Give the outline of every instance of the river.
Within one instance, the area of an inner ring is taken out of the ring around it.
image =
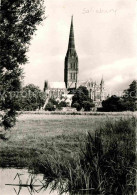
[[[44,175],[40,174],[34,175],[35,174],[30,174],[27,169],[5,168],[4,169],[0,168],[0,194],[3,195],[17,195],[15,194],[22,195],[32,195],[36,194],[41,195],[57,195],[59,194],[58,190],[51,191],[51,189],[50,187],[46,188],[48,189],[42,188],[42,184],[41,181],[43,181],[43,179]],[[34,185],[33,187],[29,186],[21,186],[22,185],[27,184],[29,185],[31,182],[31,180],[33,177],[33,182],[32,182]],[[63,195],[68,195],[68,193],[64,193]],[[36,182],[34,184],[34,178]],[[17,183],[17,187],[16,185]],[[20,184],[21,184],[20,186],[19,185]]]

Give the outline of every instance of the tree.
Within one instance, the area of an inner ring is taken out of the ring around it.
[[[68,105],[69,104],[65,101],[61,101],[59,104],[59,107],[63,108],[61,107],[67,107]]]
[[[45,108],[46,111],[55,111],[56,107],[55,106],[52,102],[48,102]]]
[[[36,30],[36,26],[44,19],[44,9],[43,5],[44,1],[42,0],[3,0],[1,7],[1,46],[0,69],[0,81],[1,103],[0,107],[4,112],[2,119],[1,125],[4,125],[5,130],[15,125],[17,112],[16,111],[18,108],[18,102],[16,93],[21,90],[22,72],[22,65],[27,62],[26,52],[28,51],[28,47],[30,43],[32,36]]]
[[[122,98],[115,96],[117,95],[112,95],[112,96],[103,101],[102,102],[102,109],[100,110],[108,112],[113,111],[111,112],[116,111],[116,112],[119,111],[124,111],[125,109],[125,107],[124,102]]]
[[[76,111],[80,111],[82,108],[82,106],[85,110],[86,112],[87,110],[90,111],[91,107],[95,106],[94,105],[92,100],[90,99],[89,94],[89,93],[86,87],[82,86],[81,86],[77,89],[76,90],[74,96],[72,98],[72,102],[71,107],[74,107],[78,110]]]
[[[28,110],[28,111],[40,109],[44,105],[46,97],[45,93],[38,88],[40,87],[38,87],[33,84],[30,84],[24,87],[23,88],[20,95],[19,96],[18,100],[19,110]]]
[[[126,111],[130,110],[128,111],[133,111],[137,110],[136,104],[137,102],[137,81],[133,81],[129,86],[129,88],[125,90],[124,91],[124,95],[122,97],[118,97],[114,95],[108,98],[102,102],[102,106],[101,111]]]
[[[83,101],[83,105],[84,111],[91,111],[91,108],[95,106],[94,105],[93,102],[89,101]]]
[[[62,100],[62,101],[59,102],[59,101],[53,98],[50,98],[48,101],[48,103],[45,108],[45,110],[52,111],[56,110],[54,109],[62,110],[63,107],[67,107],[68,105],[68,103],[67,102]]]
[[[128,110],[133,111],[137,110],[137,105],[136,107],[137,101],[137,81],[135,80],[130,84],[128,89],[124,90],[123,101],[124,99],[125,109]]]
[[[48,102],[45,108],[46,112],[47,110],[50,111],[55,111],[55,110],[58,106],[59,102],[54,99],[55,98],[50,98],[48,101]]]
[[[75,102],[75,104],[74,102],[72,107],[76,108],[77,111],[80,111],[81,109],[81,107],[79,103]]]

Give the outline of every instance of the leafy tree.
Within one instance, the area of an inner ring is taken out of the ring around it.
[[[70,104],[65,101],[63,99],[61,102],[60,101],[56,107],[58,110],[62,110],[64,108],[62,107],[66,107]]]
[[[50,98],[48,101],[48,102],[45,108],[46,112],[47,110],[50,111],[55,111],[55,110],[58,106],[59,102],[54,99],[55,98]]]
[[[4,125],[5,130],[15,125],[16,119],[16,111],[18,107],[17,95],[12,95],[21,90],[22,72],[22,65],[27,62],[26,52],[28,51],[28,47],[30,43],[32,36],[36,30],[36,26],[43,20],[44,13],[43,0],[3,0],[1,6],[1,46],[0,69],[0,87],[1,97],[0,101],[1,101],[0,109],[4,111],[1,125]]]
[[[67,107],[68,105],[68,103],[62,100],[61,102],[60,102],[53,98],[50,98],[47,105],[46,104],[45,110],[54,111],[55,109],[62,110],[63,107]]]
[[[65,101],[61,101],[59,104],[60,107],[67,107],[68,105],[69,104]]]
[[[92,103],[94,102],[90,99],[89,94],[89,93],[86,87],[82,86],[80,86],[80,87],[76,89],[74,96],[72,98],[72,104],[71,106],[76,108],[77,110],[78,111],[85,107],[87,109],[85,110],[89,109],[89,111],[91,107],[94,106]],[[88,102],[87,104],[85,103]],[[90,105],[92,104],[92,106]],[[87,108],[88,106],[89,108]]]
[[[102,102],[102,109],[100,110],[105,111],[133,111],[137,110],[137,81],[133,81],[129,86],[129,88],[125,90],[124,91],[124,95],[122,97],[112,96]]]
[[[75,102],[73,105],[74,109],[75,107],[77,111],[80,111],[81,109],[81,107],[79,103]]]
[[[46,112],[47,110],[50,111],[55,111],[56,107],[55,106],[52,102],[48,102],[45,108]]]
[[[100,110],[108,112],[113,111],[124,111],[125,109],[125,107],[123,99],[114,95],[112,95],[112,96],[108,98],[102,102],[102,109]]]
[[[83,101],[83,105],[84,111],[91,111],[91,108],[95,106],[94,105],[93,102],[89,101]]]
[[[59,103],[55,98],[50,98],[48,102],[50,102],[54,105],[56,106],[54,107],[57,107]]]
[[[128,89],[124,90],[123,101],[124,99],[125,108],[126,110],[130,110],[133,111],[137,110],[137,81],[135,80],[130,84]]]
[[[45,93],[39,89],[40,88],[32,84],[28,84],[30,85],[25,86],[22,90],[20,95],[18,99],[19,109],[20,110],[27,110],[29,111],[39,109],[44,105],[46,97],[45,98]]]

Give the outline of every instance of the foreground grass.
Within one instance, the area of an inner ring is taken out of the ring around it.
[[[53,155],[56,151],[63,156],[72,156],[79,152],[80,148],[80,141],[84,142],[87,132],[94,132],[96,128],[102,125],[102,124],[108,118],[105,116],[75,116],[45,115],[20,115],[16,127],[11,130],[11,136],[9,140],[5,141],[0,140],[0,166],[5,167],[9,166],[12,167],[35,167],[39,168],[44,162],[45,157],[49,154]],[[116,121],[118,119],[115,117],[109,117]]]
[[[96,193],[109,194],[122,194],[124,190],[124,195],[130,190],[132,195],[134,184],[134,173],[133,166],[135,162],[135,121],[133,121],[131,117],[114,117],[109,116],[109,118],[105,116],[64,116],[57,115],[41,116],[34,116],[26,115],[20,117],[15,128],[12,130],[10,139],[6,141],[0,140],[1,147],[0,148],[0,167],[26,167],[31,169],[35,169],[35,171],[44,173],[49,182],[53,181],[64,181],[66,185],[61,191],[72,191],[80,189],[95,189]]]
[[[116,122],[116,121],[109,120],[97,130],[96,129],[95,134],[88,133],[87,138],[85,141],[84,147],[81,147],[81,151],[76,155],[67,159],[63,159],[59,154],[52,156],[49,155],[45,160],[43,167],[43,171],[48,182],[55,181],[53,184],[53,189],[61,183],[60,192],[68,191],[73,192],[77,191],[82,192],[88,189],[88,194],[96,194],[107,195],[111,194],[120,195],[127,195],[134,194],[136,189],[135,180],[136,182],[136,134],[135,130],[136,126],[136,118],[130,118],[128,119],[121,119]]]
[[[64,155],[70,155],[74,152],[78,152],[79,148],[79,140],[83,140],[87,130],[88,131],[93,131],[96,126],[96,124],[102,120],[102,117],[95,117],[73,116],[58,116],[54,115],[46,116],[48,115],[43,116],[39,115],[38,116],[34,115],[20,115],[16,127],[12,129],[10,139],[6,141],[0,140],[0,166],[3,167],[9,166],[12,167],[32,167],[38,160],[40,165],[44,161],[46,154],[52,154],[56,151]]]

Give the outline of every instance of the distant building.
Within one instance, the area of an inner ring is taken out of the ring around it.
[[[78,78],[79,71],[78,62],[78,56],[75,47],[74,33],[73,22],[73,17],[72,15],[70,30],[68,46],[67,52],[65,57],[64,70],[64,82],[46,82],[46,87],[44,87],[48,97],[60,98],[63,96],[67,96],[67,94],[71,93],[71,94],[75,92],[76,89],[80,86],[84,86],[88,89],[90,97],[96,105],[96,106],[100,106],[103,99],[104,100],[105,99],[104,94],[104,81],[102,77],[100,84],[98,84],[90,79],[86,81],[79,81]]]
[[[67,90],[65,84],[65,82],[47,82],[47,86],[45,90],[47,95],[48,95],[48,97],[60,98],[62,95],[67,94]]]

